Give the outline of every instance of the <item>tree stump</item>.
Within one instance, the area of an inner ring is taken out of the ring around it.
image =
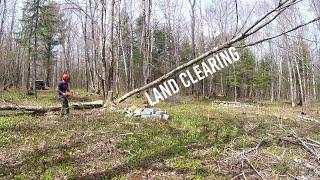
[[[109,102],[113,102],[113,91],[108,91],[107,99],[105,99]]]

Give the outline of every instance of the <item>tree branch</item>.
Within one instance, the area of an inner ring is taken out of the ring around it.
[[[234,44],[250,36],[254,33],[258,31],[273,21],[283,12],[289,7],[300,2],[301,2],[301,0],[297,1],[298,0],[293,0],[289,2],[289,0],[286,0],[282,3],[281,3],[276,7],[257,20],[252,26],[248,28],[245,32],[238,36],[216,47],[211,50],[188,62],[177,67],[166,74],[151,82],[139,88],[132,90],[116,100],[115,103],[120,103],[137,93],[141,92],[158,84],[162,82],[176,74],[178,72],[189,67],[190,66],[202,60],[219,51],[232,46]],[[270,19],[264,23],[260,25],[259,24],[267,18],[267,17],[275,12],[279,12]]]
[[[284,32],[283,32],[280,34],[266,38],[263,39],[249,44],[242,46],[237,46],[237,48],[242,48],[257,45],[255,44],[259,44],[265,41],[267,41],[281,36],[296,30],[300,28],[315,22],[320,20],[320,16],[312,20],[300,25],[293,28]]]

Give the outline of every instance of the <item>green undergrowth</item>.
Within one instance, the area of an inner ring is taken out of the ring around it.
[[[0,116],[0,149],[2,154],[0,166],[0,176],[5,179],[77,179],[81,178],[88,179],[92,178],[111,179],[136,179],[156,177],[160,179],[229,179],[237,175],[238,170],[232,169],[238,166],[230,163],[235,162],[230,160],[232,154],[240,153],[247,149],[253,148],[264,139],[267,143],[261,149],[261,158],[265,158],[265,162],[274,173],[283,175],[287,173],[298,175],[299,173],[292,164],[296,158],[305,158],[308,154],[300,146],[286,143],[279,142],[279,138],[290,134],[290,130],[294,130],[300,137],[307,137],[320,141],[318,126],[314,122],[300,121],[295,118],[299,113],[300,108],[291,108],[290,105],[269,103],[258,107],[246,108],[228,108],[208,101],[191,101],[187,103],[160,103],[157,108],[168,112],[172,119],[167,123],[159,120],[145,119],[135,117],[129,118],[120,113],[101,112],[100,110],[78,111],[73,111],[69,117],[61,118],[56,114],[50,115],[14,115]],[[53,104],[56,100],[51,93],[42,93],[38,99],[23,96],[17,92],[9,95],[16,101],[23,103],[35,102],[42,105]],[[99,98],[89,94],[80,96],[86,100],[94,100]],[[252,164],[259,170],[263,169],[264,165],[258,161]],[[139,106],[143,101],[139,99],[131,102],[128,106],[134,105]],[[312,105],[310,111],[316,113],[318,109]],[[284,118],[278,118],[282,112]]]

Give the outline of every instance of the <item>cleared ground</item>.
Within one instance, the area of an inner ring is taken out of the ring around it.
[[[185,102],[159,104],[158,108],[167,111],[171,116],[170,122],[166,123],[159,120],[155,120],[136,118],[126,118],[122,113],[113,113],[99,109],[82,111],[75,111],[67,118],[59,118],[58,113],[52,113],[41,115],[24,114],[20,112],[11,113],[5,112],[0,112],[0,178],[34,179],[96,179],[100,178],[109,179],[139,179],[143,178],[168,179],[247,179],[262,178],[269,179],[319,178],[319,168],[313,155],[307,151],[298,143],[287,142],[280,139],[296,132],[299,137],[307,142],[307,138],[320,142],[320,124],[312,121],[303,120],[298,117],[301,113],[301,107],[291,109],[290,104],[282,103],[277,104],[265,102],[250,108],[241,108],[227,107],[207,101],[198,102],[189,100]],[[36,104],[49,105],[58,103],[54,93],[48,91],[41,92],[38,99],[17,92],[1,93],[0,98],[6,102],[11,101],[20,104]],[[79,90],[72,101],[86,101],[95,100],[100,98]],[[314,104],[303,112],[319,120],[319,106]],[[118,109],[140,103],[141,100],[129,100],[130,104],[124,104]],[[320,150],[319,146],[310,146],[316,153]],[[259,143],[263,144],[257,150],[253,150]]]

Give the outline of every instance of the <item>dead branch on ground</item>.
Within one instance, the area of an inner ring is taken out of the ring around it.
[[[319,166],[320,166],[320,158],[316,151],[312,148],[314,147],[317,147],[318,149],[319,145],[306,142],[299,137],[296,133],[296,132],[292,130],[291,129],[292,133],[289,137],[284,137],[280,138],[281,141],[285,141],[296,144],[300,145],[312,155],[316,158],[315,159]]]

